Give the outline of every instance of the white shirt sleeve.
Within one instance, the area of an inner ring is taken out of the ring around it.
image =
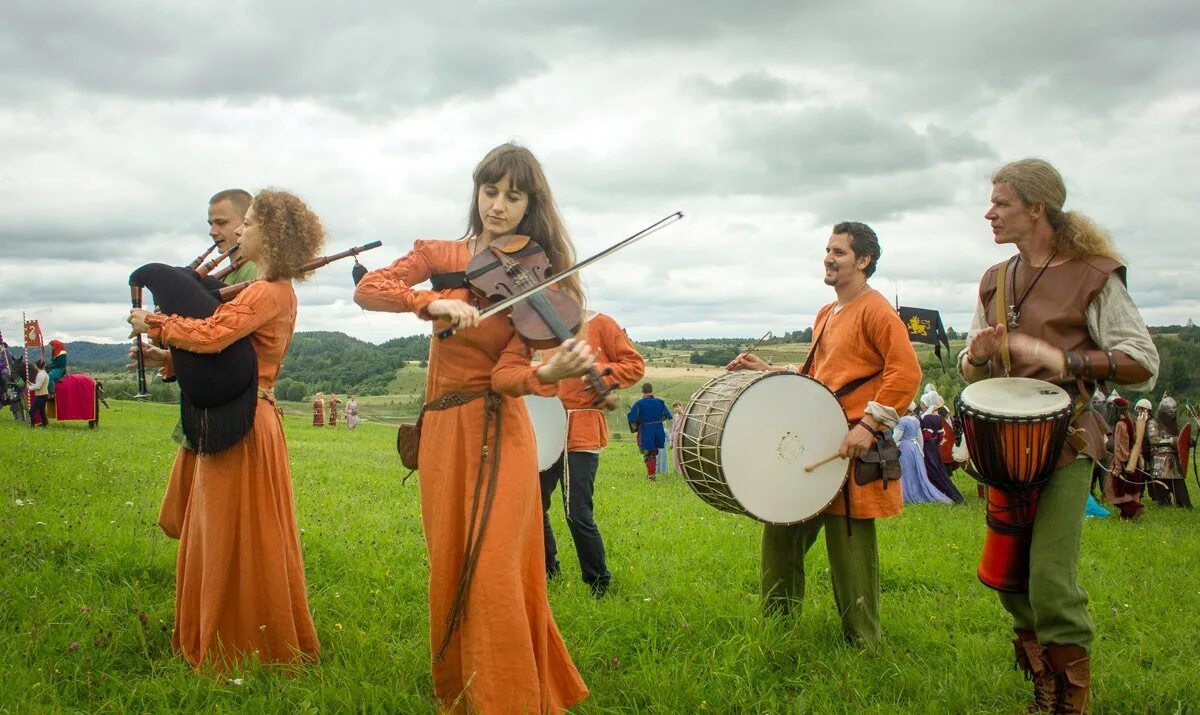
[[[1125,285],[1114,273],[1109,275],[1107,281],[1101,291],[1088,307],[1086,313],[1089,334],[1102,350],[1119,350],[1150,372],[1149,379],[1141,383],[1125,386],[1130,390],[1142,392],[1153,390],[1159,371],[1159,355],[1145,324]]]

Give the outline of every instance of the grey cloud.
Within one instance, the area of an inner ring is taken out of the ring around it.
[[[720,82],[706,76],[693,76],[684,81],[685,87],[703,98],[715,98],[724,100],[771,103],[779,103],[802,97],[806,92],[802,86],[764,70],[760,69],[738,75],[726,82]]]
[[[712,146],[703,149],[676,144],[632,145],[621,155],[608,155],[592,163],[564,161],[573,190],[559,194],[576,196],[575,202],[587,202],[591,196],[607,202],[614,194],[639,205],[661,204],[664,200],[702,200],[706,197],[757,196],[785,202],[796,210],[815,213],[821,224],[851,214],[870,220],[892,219],[902,213],[951,203],[955,195],[954,167],[997,158],[996,150],[973,135],[930,124],[923,133],[896,119],[883,119],[860,107],[743,109],[727,113],[723,122],[712,130]]]
[[[86,92],[146,98],[239,98],[263,96],[306,98],[367,113],[403,110],[409,105],[466,95],[483,96],[548,68],[522,33],[497,32],[493,19],[472,24],[463,20],[487,10],[484,2],[465,9],[454,3],[344,3],[333,9],[326,3],[267,2],[250,4],[238,10],[222,4],[199,4],[188,9],[144,2],[135,10],[124,4],[76,3],[51,0],[24,0],[7,7],[0,31],[0,62],[6,69],[4,82],[28,97],[34,84],[58,85]]]

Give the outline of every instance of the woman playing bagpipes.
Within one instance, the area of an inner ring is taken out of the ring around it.
[[[412,251],[387,267],[365,274],[358,283],[354,301],[371,311],[411,312],[434,323],[435,332],[451,326],[459,331],[449,339],[431,341],[425,406],[421,420],[419,473],[423,524],[430,565],[430,635],[434,691],[440,708],[449,711],[557,713],[589,695],[551,615],[547,597],[536,447],[529,417],[519,396],[552,393],[553,382],[585,373],[593,360],[585,341],[567,340],[547,363],[531,366],[531,350],[502,315],[479,321],[480,301],[464,286],[463,274],[473,256],[509,235],[526,235],[543,248],[556,272],[573,264],[574,250],[560,218],[540,164],[528,149],[504,144],[493,150],[476,166],[467,234],[458,241],[417,241]],[[578,280],[572,277],[559,284],[580,299]],[[413,288],[432,279],[432,291]]]
[[[196,455],[195,475],[187,497],[177,559],[176,610],[173,644],[197,670],[204,664],[220,668],[249,657],[265,662],[292,662],[316,657],[320,649],[308,606],[285,437],[272,390],[292,336],[298,307],[292,281],[305,279],[299,267],[317,256],[326,235],[318,217],[298,198],[282,191],[264,190],[256,196],[239,233],[240,255],[257,263],[262,277],[204,320],[132,310],[129,321],[136,333],[146,332],[159,343],[195,353],[216,354],[248,335],[257,359],[257,399],[249,432],[228,450]],[[162,354],[154,350],[150,359],[159,364]]]

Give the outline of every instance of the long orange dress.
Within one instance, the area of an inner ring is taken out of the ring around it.
[[[219,667],[251,656],[265,662],[289,662],[318,655],[320,647],[308,606],[285,437],[279,415],[262,392],[273,387],[292,336],[298,304],[290,281],[257,281],[204,320],[156,315],[147,316],[151,338],[197,353],[217,353],[248,334],[257,355],[259,395],[252,431],[234,447],[213,455],[194,454],[195,470],[184,504],[177,563],[174,645],[196,669],[205,664]]]
[[[432,667],[435,696],[443,709],[450,712],[515,713],[556,713],[583,700],[589,693],[569,655],[550,611],[546,588],[538,468],[533,431],[521,394],[553,394],[553,387],[540,383],[530,362],[531,354],[505,318],[496,316],[450,338],[431,342],[426,402],[451,392],[474,392],[490,388],[502,394],[500,444],[488,447],[500,460],[495,502],[482,539],[482,550],[466,604],[465,615],[442,660],[434,659]],[[480,464],[485,401],[478,398],[460,407],[425,413],[422,426],[419,472],[424,533],[430,561],[430,640],[433,653],[440,649],[463,563],[477,472]],[[437,298],[472,299],[464,288],[433,291],[411,289],[436,274],[464,271],[471,256],[464,241],[417,241],[412,252],[387,267],[367,274],[356,287],[355,302],[369,310],[412,312],[430,321],[426,307]],[[435,332],[448,324],[434,321]]]

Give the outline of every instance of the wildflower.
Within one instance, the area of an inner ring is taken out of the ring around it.
[[[77,641],[71,643],[68,647],[68,651],[77,651],[80,647],[80,643]]]
[[[620,660],[618,656],[613,656],[610,662],[611,667],[615,669],[620,666]]]
[[[130,507],[134,506],[134,502],[130,501],[126,501],[125,504],[126,506]]]
[[[335,623],[335,627],[340,631],[344,631],[343,625],[340,623]]]
[[[231,685],[240,686],[244,685],[244,678],[235,678],[228,681]]]

